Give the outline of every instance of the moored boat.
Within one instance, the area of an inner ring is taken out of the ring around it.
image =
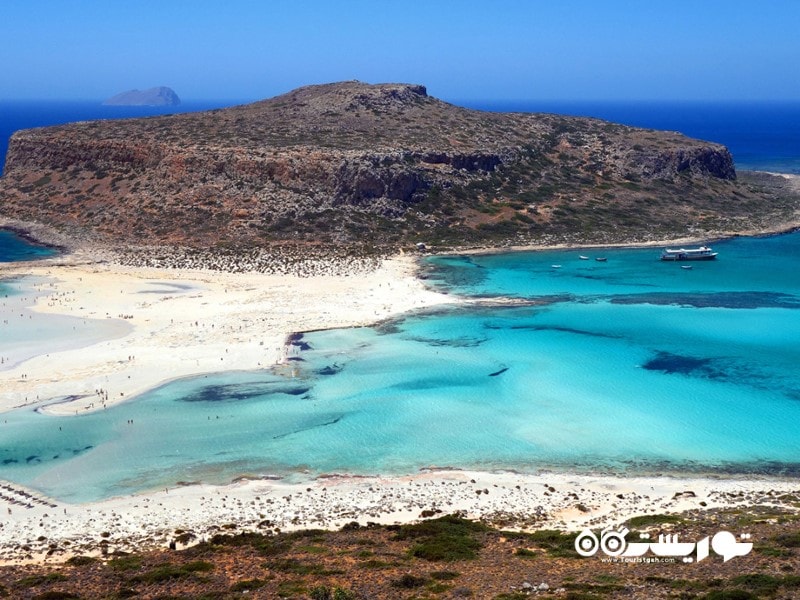
[[[678,261],[701,260],[711,260],[717,258],[718,252],[713,252],[711,248],[706,246],[702,246],[698,248],[682,249],[667,249],[663,250],[659,260],[666,261]]]

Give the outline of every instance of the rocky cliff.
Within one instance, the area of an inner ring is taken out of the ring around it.
[[[343,83],[306,87],[254,104],[205,112],[118,121],[87,122],[17,132],[10,141],[5,174],[0,183],[0,215],[47,224],[109,244],[260,247],[280,242],[393,246],[414,241],[449,244],[513,243],[535,242],[545,236],[605,242],[643,232],[664,236],[749,216],[765,209],[764,195],[738,181],[729,152],[721,145],[689,139],[679,134],[636,129],[593,119],[541,114],[503,114],[469,110],[429,97],[423,85]]]

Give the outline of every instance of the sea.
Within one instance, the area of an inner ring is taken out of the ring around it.
[[[0,229],[0,263],[30,260],[35,260],[55,255],[58,250],[25,239],[13,231]]]
[[[244,103],[236,100],[203,100],[184,102],[177,106],[104,106],[100,100],[80,100],[68,101],[46,100],[0,100],[0,173],[3,173],[9,138],[17,130],[57,125],[73,122],[102,119],[114,119],[137,118],[214,109]]]
[[[293,359],[289,365],[262,371],[221,373],[173,381],[106,411],[67,417],[47,416],[31,405],[0,415],[0,478],[24,484],[64,501],[83,502],[193,481],[225,484],[242,475],[301,481],[327,474],[402,475],[430,468],[630,474],[689,474],[723,476],[800,475],[800,236],[796,233],[711,241],[717,260],[684,265],[658,261],[659,248],[584,249],[426,258],[421,267],[428,285],[453,295],[479,298],[482,302],[411,313],[373,326],[303,333],[292,339]],[[498,110],[539,110],[610,118],[633,125],[666,128],[726,144],[733,152],[737,167],[800,173],[800,107],[787,105],[628,105],[549,105],[485,103],[480,108]],[[25,298],[33,284],[24,279],[0,282],[0,298]],[[0,356],[13,354],[9,345],[28,334],[22,326],[9,335],[0,330]]]

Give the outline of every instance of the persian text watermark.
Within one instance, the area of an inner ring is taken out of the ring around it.
[[[722,557],[724,563],[737,556],[747,555],[752,549],[753,543],[744,541],[738,541],[735,535],[727,531],[721,531],[712,536],[707,536],[696,542],[683,542],[678,540],[678,534],[660,534],[657,541],[630,542],[625,539],[630,530],[624,527],[616,531],[607,528],[600,532],[599,539],[588,527],[575,539],[575,548],[579,555],[586,557],[594,556],[599,551],[616,562],[632,562],[636,563],[655,562],[677,562],[678,557],[684,563],[700,562],[709,556],[711,550]],[[746,541],[750,538],[750,534],[742,534],[738,538]],[[649,534],[640,534],[640,540],[649,540]],[[653,556],[645,556],[648,552]]]

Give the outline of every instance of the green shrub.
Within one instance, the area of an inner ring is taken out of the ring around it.
[[[653,515],[644,515],[633,517],[627,521],[628,528],[638,527],[636,528],[667,524],[678,524],[683,522],[682,518],[676,515],[658,514]]]
[[[482,547],[482,543],[473,535],[487,531],[487,526],[455,516],[450,515],[420,523],[401,527],[397,535],[397,539],[402,540],[411,539],[418,542],[409,551],[411,555],[431,561],[449,561],[473,559],[477,556],[477,551]]]
[[[526,540],[547,551],[549,555],[560,557],[579,557],[575,550],[574,542],[577,534],[571,533],[566,533],[555,530],[541,530],[529,533],[524,536]]]
[[[87,556],[77,555],[73,556],[66,561],[66,563],[72,566],[82,566],[98,562],[97,558]]]
[[[331,589],[323,585],[322,586],[318,586],[311,590],[310,595],[311,600],[355,600],[355,594],[349,590],[338,587]]]
[[[435,571],[430,573],[430,577],[435,580],[443,581],[452,580],[459,577],[461,575],[459,572],[449,571]]]
[[[111,560],[106,564],[112,569],[118,571],[138,570],[142,565],[142,560],[141,556],[132,555],[128,556],[125,556]]]
[[[426,584],[427,578],[415,576],[407,573],[392,582],[392,586],[407,589],[412,589],[421,587]]]
[[[253,590],[258,589],[266,585],[267,581],[260,579],[252,579],[248,580],[244,580],[240,581],[233,585],[230,589],[231,592],[247,592]]]
[[[187,578],[201,572],[207,572],[213,570],[214,566],[212,563],[204,561],[195,561],[182,565],[171,565],[173,564],[162,565],[140,575],[133,577],[131,581],[135,582],[150,583],[158,583],[175,579]]]
[[[738,587],[745,587],[760,595],[774,594],[780,586],[783,578],[774,577],[766,574],[756,573],[746,574],[734,577],[730,581],[731,584]]]
[[[286,581],[288,582],[283,582],[279,585],[277,593],[278,597],[283,598],[289,598],[305,594],[306,588],[302,581]]]
[[[774,541],[781,546],[788,548],[796,548],[800,547],[800,531],[778,535],[774,539]]]
[[[285,536],[267,536],[259,533],[250,532],[246,533],[241,533],[233,536],[218,534],[213,536],[209,542],[212,545],[217,545],[238,547],[247,546],[251,547],[263,556],[275,556],[283,553],[287,551],[291,548],[291,541]]]
[[[67,577],[60,573],[55,572],[44,575],[41,574],[28,576],[21,579],[16,582],[16,586],[27,588],[34,587],[42,584],[66,581]]]

